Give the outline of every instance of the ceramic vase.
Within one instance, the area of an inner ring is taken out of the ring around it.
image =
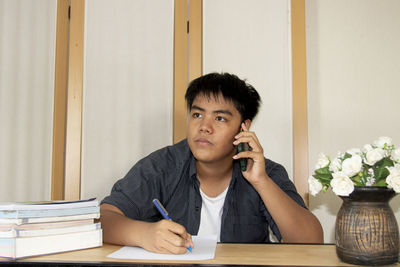
[[[366,265],[384,265],[398,262],[399,252],[399,234],[398,225],[392,209],[389,205],[389,201],[397,194],[392,190],[385,187],[355,187],[355,190],[347,197],[341,197],[343,202],[337,216],[335,228],[335,238],[337,255],[342,261],[353,264]]]

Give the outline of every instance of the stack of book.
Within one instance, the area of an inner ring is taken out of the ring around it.
[[[97,247],[102,245],[102,232],[100,223],[94,221],[100,217],[99,208],[99,202],[95,199],[88,199],[77,201],[57,201],[14,203],[0,203],[0,257],[12,258],[13,259],[31,256],[62,252],[88,248]]]

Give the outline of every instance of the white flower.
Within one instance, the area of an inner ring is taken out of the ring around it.
[[[345,152],[351,155],[361,155],[362,153],[360,149],[358,148],[353,148],[348,150]]]
[[[386,168],[388,169],[390,173],[387,177],[386,180],[387,185],[388,183],[388,188],[392,188],[396,193],[400,193],[400,166],[398,165],[394,167],[390,167]]]
[[[365,185],[368,186],[372,186],[376,181],[374,177],[373,176],[369,176],[368,175],[367,180]]]
[[[374,172],[372,168],[369,168],[368,170],[368,174],[366,178],[367,179],[366,184],[366,186],[371,186],[375,183],[376,179],[375,180]]]
[[[370,144],[365,144],[363,147],[363,152],[366,153],[374,149],[373,148]]]
[[[392,144],[392,139],[389,137],[384,136],[380,137],[376,140],[375,140],[373,144],[377,147],[380,148],[384,148],[385,144],[387,146],[391,146]]]
[[[340,151],[338,151],[337,154],[337,158],[343,158],[344,157],[344,153],[343,153]]]
[[[332,172],[337,172],[341,170],[342,168],[342,164],[340,159],[338,158],[334,158],[336,159],[333,159],[329,167],[329,170]]]
[[[323,168],[327,166],[328,166],[329,162],[330,162],[328,157],[325,154],[321,153],[320,152],[319,157],[317,163],[315,167],[315,169],[318,169]]]
[[[322,189],[322,184],[316,179],[312,176],[310,176],[308,180],[310,194],[314,196],[318,194]]]
[[[332,191],[337,195],[343,196],[347,196],[351,193],[352,193],[354,189],[354,185],[352,180],[343,172],[332,173],[333,178],[330,183],[332,187]]]
[[[342,170],[344,174],[350,177],[351,177],[360,172],[362,167],[362,160],[360,156],[358,155],[354,155],[350,158],[348,158],[343,161],[342,166]]]
[[[400,163],[400,148],[395,149],[392,153],[392,156],[393,160],[399,163]]]
[[[383,158],[385,153],[382,148],[376,148],[372,150],[367,152],[366,155],[365,159],[365,163],[371,166],[372,166],[377,162]]]

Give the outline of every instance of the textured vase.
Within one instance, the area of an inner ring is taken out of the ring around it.
[[[389,200],[395,196],[395,191],[383,187],[355,187],[355,190],[347,197],[341,197],[343,202],[337,216],[335,228],[336,251],[339,258],[343,261],[348,263],[366,265],[382,265],[394,263],[398,261],[399,247],[399,233],[397,221],[389,204]]]

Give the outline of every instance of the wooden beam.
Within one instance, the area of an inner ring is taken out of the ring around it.
[[[70,29],[69,52],[68,84],[67,105],[66,147],[65,176],[65,200],[75,200],[80,199],[81,171],[81,152],[82,118],[82,104],[83,82],[84,24],[84,16],[85,0],[71,0]]]
[[[65,135],[66,113],[67,77],[68,55],[68,16],[69,0],[58,0],[57,5],[57,18],[56,41],[55,68],[54,97],[53,124],[53,134],[52,157],[52,168],[51,191],[51,200],[62,200],[64,197],[64,186],[65,152]]]
[[[200,77],[202,74],[202,0],[190,0],[189,7],[189,32],[188,36],[189,40],[189,57],[188,62],[189,82],[196,78]]]
[[[187,112],[184,97],[186,90],[188,81],[187,48],[187,0],[175,0],[174,5],[174,77],[174,93],[173,116],[173,141],[175,144],[186,137],[186,118]]]
[[[307,86],[306,63],[306,43],[305,20],[305,0],[291,0],[292,46],[292,69],[293,91],[292,95],[293,99],[293,155],[294,181],[296,188],[308,206],[309,199],[308,182],[308,125],[307,102]]]

